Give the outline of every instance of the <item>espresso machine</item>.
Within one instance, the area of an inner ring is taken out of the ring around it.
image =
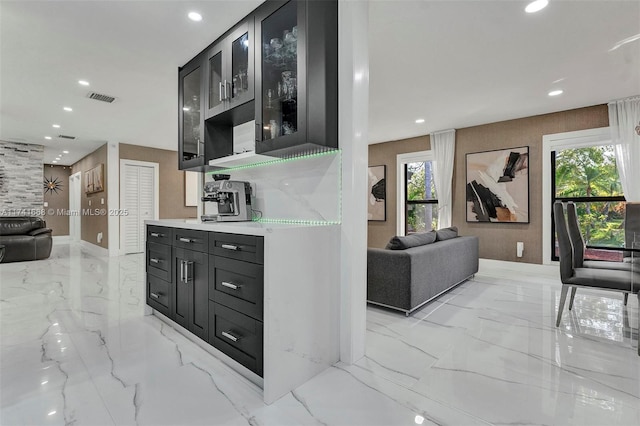
[[[250,182],[226,180],[215,180],[210,182],[206,182],[203,189],[203,196],[201,199],[204,203],[204,213],[201,217],[201,221],[216,221],[220,222],[235,221],[252,221],[251,196],[251,187]]]

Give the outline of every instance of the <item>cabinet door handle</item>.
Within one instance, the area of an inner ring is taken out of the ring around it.
[[[186,261],[182,260],[180,262],[180,282],[185,283],[185,270],[184,265],[185,267],[185,262]]]
[[[222,332],[221,335],[234,342],[237,342],[240,338],[241,337],[235,336],[229,332]]]
[[[189,281],[193,281],[193,266],[194,262],[190,261],[185,261],[185,283],[188,283]]]
[[[239,286],[229,282],[222,281],[221,284],[222,286],[235,290],[237,290],[241,287]]]
[[[221,80],[219,83],[219,101],[222,102],[223,100],[223,90],[222,86],[223,84]]]
[[[221,247],[222,248],[230,250],[238,251],[239,249],[239,247],[235,245],[227,244],[222,244]]]
[[[193,240],[188,238],[184,238],[182,237],[178,239],[180,240],[179,241],[187,243],[192,243],[195,241]]]
[[[148,260],[152,263],[153,263],[157,264],[161,262],[162,261],[157,258],[151,258]]]
[[[155,293],[150,293],[150,296],[156,299],[159,299],[160,295]]]
[[[156,233],[157,232],[152,232],[149,234],[153,237],[164,237],[164,234]]]
[[[225,81],[225,95],[227,100],[230,100],[232,96],[229,94],[232,93],[231,86],[231,82],[228,82],[226,79]]]

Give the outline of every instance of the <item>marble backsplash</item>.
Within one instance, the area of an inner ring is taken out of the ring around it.
[[[276,159],[269,163],[217,172],[231,175],[231,180],[246,181],[250,182],[254,188],[253,209],[256,216],[269,220],[341,222],[341,155],[339,151],[325,153],[282,160]],[[212,174],[206,174],[205,181],[213,180]]]

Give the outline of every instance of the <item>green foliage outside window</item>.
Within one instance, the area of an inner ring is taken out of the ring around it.
[[[429,200],[436,199],[435,188],[432,173],[432,166],[431,162],[419,162],[406,164],[407,176],[407,192],[406,197],[407,201]],[[437,204],[408,204],[407,213],[407,226],[406,233],[426,231],[437,228]]]
[[[573,149],[569,149],[558,152],[556,156],[556,198],[584,197],[608,197],[623,196],[617,170],[613,145]],[[576,202],[576,207],[582,233],[586,242],[593,244],[624,245],[624,231],[623,227],[624,213],[624,202],[611,200],[603,202]]]

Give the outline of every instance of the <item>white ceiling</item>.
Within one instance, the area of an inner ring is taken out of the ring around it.
[[[544,11],[531,16],[522,12],[527,1],[370,1],[370,143],[375,143],[426,134],[438,130],[462,127],[604,103],[613,99],[640,94],[640,42],[630,43],[612,52],[607,51],[617,42],[640,32],[640,1],[552,1]],[[0,0],[0,140],[45,144],[45,163],[65,149],[70,151],[59,164],[70,165],[108,140],[175,150],[177,146],[177,69],[262,1],[258,0],[198,1],[18,1]],[[90,90],[117,97],[117,101],[109,105],[85,97]],[[205,19],[197,24],[185,18],[190,10],[199,10]],[[547,92],[557,87],[566,92],[557,98],[547,97]],[[60,134],[76,136],[75,142],[54,137]],[[89,80],[91,87],[78,86],[78,79]],[[417,117],[426,119],[425,124],[414,124]],[[75,109],[70,113],[61,110],[64,105]],[[60,129],[51,128],[54,123],[62,125]]]
[[[380,142],[422,135],[435,131],[476,125],[605,103],[614,99],[640,94],[640,41],[630,43],[614,51],[608,52],[618,41],[640,33],[640,1],[550,1],[548,7],[535,15],[523,12],[528,1],[375,1],[370,4],[370,143]],[[552,98],[546,94],[557,87],[564,90],[563,95]],[[425,118],[425,124],[415,124],[417,118]]]

